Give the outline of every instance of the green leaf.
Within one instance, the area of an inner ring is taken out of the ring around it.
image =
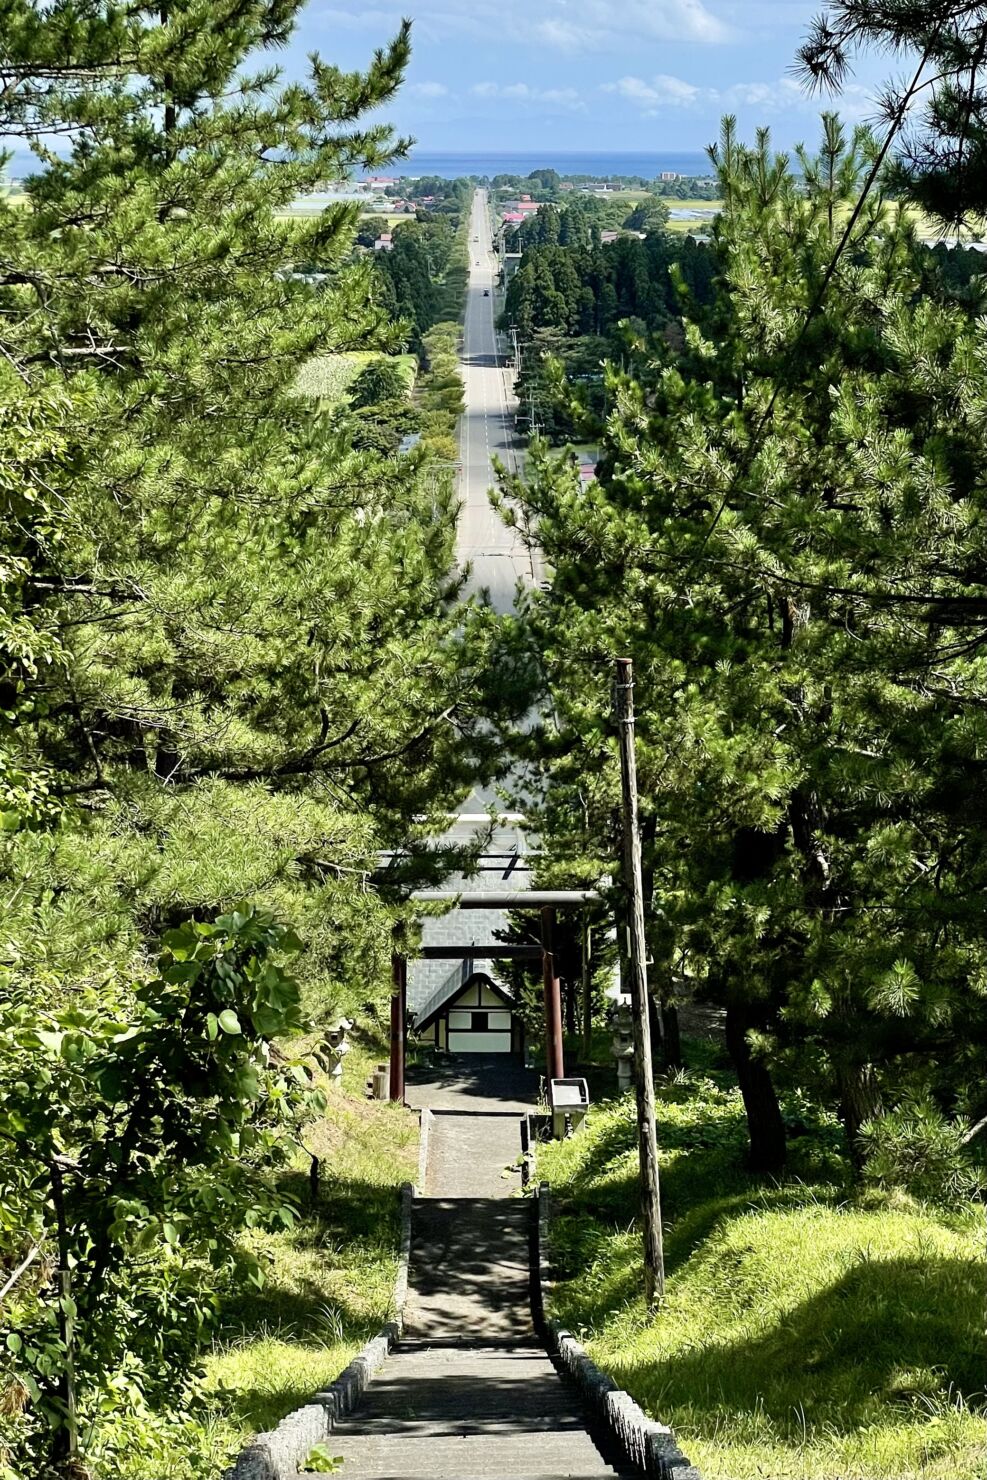
[[[340,1472],[344,1462],[342,1456],[333,1456],[325,1443],[318,1443],[310,1450],[301,1468],[310,1472],[331,1474]]]
[[[239,1035],[242,1031],[239,1019],[237,1015],[233,1010],[228,1008],[223,1010],[218,1017],[218,1023],[223,1032],[230,1035]]]

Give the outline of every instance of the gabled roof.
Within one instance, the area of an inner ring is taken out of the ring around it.
[[[416,1016],[414,1031],[418,1033],[431,1025],[442,1010],[449,1005],[477,979],[489,986],[507,1007],[513,1009],[515,1002],[510,990],[493,975],[493,961],[466,958],[455,966]]]

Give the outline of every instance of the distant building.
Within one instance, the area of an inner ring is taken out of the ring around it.
[[[617,240],[621,234],[618,230],[610,229],[600,231],[601,243],[608,244]]]
[[[374,251],[389,251],[393,249],[393,238],[392,233],[383,233],[374,241]]]
[[[660,175],[660,180],[663,182],[671,182],[678,181],[681,177],[679,173],[670,171],[662,171]]]

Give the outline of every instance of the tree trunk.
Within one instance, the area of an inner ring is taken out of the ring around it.
[[[863,1164],[859,1143],[859,1131],[865,1122],[881,1113],[882,1105],[879,1085],[873,1065],[866,1063],[846,1063],[838,1065],[836,1073],[840,1102],[840,1113],[848,1143],[848,1150],[852,1162],[858,1168]]]
[[[749,1165],[753,1171],[769,1173],[780,1171],[785,1164],[787,1151],[785,1128],[770,1071],[764,1063],[752,1055],[746,1036],[749,1029],[756,1026],[746,1005],[730,1005],[726,1014],[726,1043],[737,1074],[747,1117],[750,1143]]]
[[[676,1006],[672,1002],[662,1001],[662,1016],[664,1025],[663,1056],[665,1069],[679,1069],[683,1066],[679,1020]]]
[[[648,1009],[651,1040],[653,1046],[661,1045],[664,1053],[664,1025],[662,1012],[658,1002],[653,993],[649,992],[648,997]]]
[[[576,984],[571,973],[569,971],[564,979],[564,1004],[566,1032],[574,1042],[577,1034],[576,997]]]

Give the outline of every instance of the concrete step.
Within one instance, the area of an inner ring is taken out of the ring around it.
[[[412,1238],[408,1299],[404,1316],[408,1336],[443,1341],[466,1341],[477,1344],[493,1340],[517,1343],[534,1339],[529,1306],[529,1250],[531,1206],[528,1202],[467,1198],[417,1198],[412,1207]]]
[[[343,1433],[334,1432],[328,1444],[333,1455],[342,1457],[345,1480],[390,1480],[390,1476],[408,1480],[463,1480],[465,1476],[514,1478],[525,1475],[581,1476],[601,1480],[611,1480],[620,1472],[607,1464],[586,1433],[558,1434],[535,1432],[423,1437],[358,1435],[350,1439]]]

